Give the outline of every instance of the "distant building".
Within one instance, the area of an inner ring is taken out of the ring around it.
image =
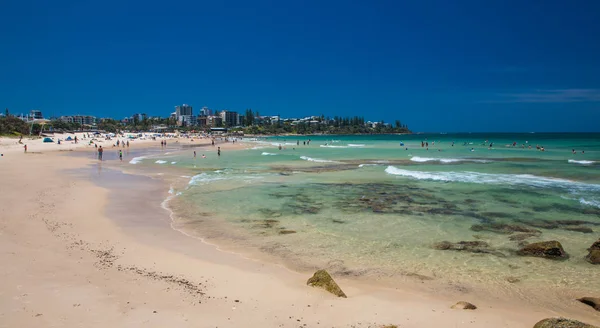
[[[185,104],[179,106],[175,106],[175,111],[177,122],[179,126],[186,126],[195,125],[196,123],[196,119],[193,115],[193,111],[192,106]]]
[[[200,111],[200,115],[203,116],[211,116],[213,115],[213,111],[212,110],[205,106],[206,107],[202,107],[202,109]]]
[[[58,119],[64,122],[71,123],[77,123],[81,125],[87,125],[92,126],[96,124],[97,122],[97,118],[93,116],[73,115],[75,116],[62,116]]]
[[[208,117],[206,116],[198,116],[197,119],[197,125],[201,127],[207,126],[208,124]]]
[[[221,127],[223,124],[222,118],[219,116],[208,116],[207,119],[207,125],[211,126],[212,127]]]
[[[39,110],[31,110],[29,116],[31,120],[36,120],[43,119],[43,116],[41,111]]]
[[[239,125],[239,116],[237,112],[236,112],[224,110],[220,112],[220,116],[224,125],[228,127],[231,127]]]
[[[145,113],[137,113],[132,115],[131,119],[134,121],[137,119],[138,122],[140,122],[147,118],[147,114]]]

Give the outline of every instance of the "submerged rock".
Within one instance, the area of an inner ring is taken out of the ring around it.
[[[559,225],[557,223],[545,220],[542,220],[539,219],[530,221],[526,220],[518,220],[516,221],[536,228],[548,229],[550,230],[559,228]]]
[[[560,225],[568,226],[569,225],[598,225],[598,223],[588,221],[580,220],[557,220],[553,222],[555,222]]]
[[[462,241],[454,243],[447,241],[438,242],[433,245],[433,248],[439,250],[445,250],[462,251],[466,252],[475,253],[491,254],[496,256],[505,257],[505,254],[502,253],[490,248],[488,243],[483,241]]]
[[[455,304],[456,305],[451,306],[452,309],[457,309],[470,310],[474,310],[478,308],[473,304],[468,302],[462,301],[460,301]]]
[[[536,237],[540,235],[539,233],[520,233],[518,234],[517,234],[509,236],[509,240],[514,241],[524,241],[524,240],[532,237]]]
[[[598,327],[574,320],[567,319],[563,318],[547,318],[549,319],[544,319],[535,324],[533,328],[598,328]]]
[[[281,230],[280,229],[279,234],[284,235],[289,234],[293,234],[297,232],[293,230]]]
[[[541,242],[533,243],[526,245],[517,252],[518,255],[525,256],[529,256],[546,258],[551,259],[564,259],[568,258],[568,254],[564,250],[561,244],[557,241],[545,241]]]
[[[490,223],[488,224],[478,224],[471,226],[471,230],[476,231],[488,231],[496,233],[505,234],[511,234],[515,232],[534,233],[541,234],[541,231],[525,227],[525,226],[513,224],[495,223]]]
[[[596,311],[600,311],[600,298],[588,297],[584,297],[577,300],[585,304],[590,306],[596,310]]]
[[[568,226],[563,228],[563,229],[568,231],[572,231],[584,233],[593,233],[593,231],[592,229],[588,227],[576,226]]]
[[[348,297],[346,295],[329,274],[326,270],[319,270],[314,273],[314,275],[307,281],[307,285],[314,287],[318,287],[324,289],[329,292],[339,297],[346,298]]]

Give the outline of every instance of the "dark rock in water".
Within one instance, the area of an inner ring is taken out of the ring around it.
[[[434,244],[432,248],[439,250],[444,250],[463,251],[473,253],[479,253],[490,254],[502,257],[506,256],[505,255],[490,248],[488,243],[483,241],[462,241],[454,243],[447,241],[443,241]]]
[[[462,301],[460,301],[455,304],[456,305],[451,306],[452,309],[457,309],[470,310],[474,310],[478,308],[473,304],[468,302]]]
[[[600,298],[588,297],[584,297],[577,300],[585,304],[590,306],[596,310],[596,311],[600,311]]]
[[[263,220],[259,220],[255,221],[255,227],[259,228],[263,228],[267,229],[272,228],[279,224],[279,222],[278,220],[270,219],[267,219]]]
[[[600,209],[596,208],[587,208],[582,211],[583,214],[587,214],[594,215],[594,214],[600,216]]]
[[[576,220],[556,220],[554,222],[560,225],[566,226],[577,225],[600,225],[599,223],[591,222],[592,221]]]
[[[516,220],[517,222],[525,224],[533,227],[545,229],[555,229],[559,228],[559,224],[550,221],[544,220],[534,220],[530,221],[526,220]]]
[[[600,250],[590,250],[588,255],[585,257],[586,261],[587,261],[592,264],[600,264]]]
[[[297,232],[293,230],[282,230],[278,232],[280,233],[278,234],[284,235],[289,234],[293,234]]]
[[[600,250],[600,238],[599,240],[593,243],[589,249],[588,247],[588,251],[596,250]]]
[[[460,250],[458,251],[466,250],[468,251],[473,249],[480,248],[489,248],[489,243],[482,241],[462,241],[454,243],[447,241],[443,241],[433,245],[433,248],[440,250]]]
[[[587,261],[592,264],[600,264],[600,239],[592,244],[590,248],[588,248],[589,254],[585,257],[586,261]]]
[[[332,278],[327,271],[323,270],[319,270],[307,281],[307,285],[315,287],[319,287],[339,297],[346,298],[346,295]]]
[[[593,231],[592,229],[588,227],[574,226],[563,227],[564,230],[579,232],[584,233],[593,233]]]
[[[482,212],[481,215],[491,218],[510,218],[514,217],[514,215],[510,213],[500,212]]]
[[[345,221],[334,219],[331,221],[334,223],[342,224],[346,222]]]
[[[520,233],[518,234],[517,234],[509,236],[509,240],[514,241],[524,241],[524,240],[532,237],[536,237],[540,235],[539,233]]]
[[[544,319],[535,324],[533,328],[599,328],[579,321],[563,318],[547,318],[549,319]]]
[[[564,250],[561,244],[557,241],[543,241],[545,242],[540,242],[529,244],[520,249],[516,254],[523,256],[529,256],[546,258],[551,259],[564,259],[568,258],[568,254]]]
[[[471,230],[476,231],[488,231],[496,233],[505,234],[511,234],[515,232],[531,233],[535,233],[542,234],[539,230],[532,229],[521,225],[510,224],[498,223],[491,223],[489,224],[483,224],[475,225],[471,226]]]

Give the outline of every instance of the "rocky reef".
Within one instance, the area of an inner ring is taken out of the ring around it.
[[[312,277],[307,280],[307,285],[314,287],[318,287],[324,289],[329,292],[339,297],[347,298],[346,294],[342,290],[329,274],[326,270],[317,270]]]
[[[445,250],[460,251],[474,253],[481,253],[490,254],[502,257],[506,256],[504,254],[493,249],[490,246],[486,241],[463,241],[452,243],[454,242],[444,241],[433,244],[432,248],[439,250]]]
[[[525,256],[540,257],[550,259],[564,259],[568,258],[568,254],[564,250],[560,242],[556,241],[545,241],[533,243],[526,245],[516,253],[521,256]]]
[[[586,261],[587,261],[592,264],[600,264],[600,238],[599,240],[593,243],[589,249],[588,247],[589,254],[585,257]]]
[[[471,226],[471,230],[476,231],[487,231],[502,234],[512,234],[516,232],[527,233],[532,233],[541,234],[541,231],[529,228],[525,226],[516,224],[496,223],[488,223],[486,224],[478,224]]]
[[[574,320],[563,318],[547,318],[549,319],[544,319],[535,324],[533,328],[598,328],[598,327]]]

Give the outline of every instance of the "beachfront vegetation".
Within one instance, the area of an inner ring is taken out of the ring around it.
[[[19,118],[8,115],[0,117],[0,135],[5,135],[14,136],[25,135],[29,134],[30,126],[25,122]],[[40,128],[39,126],[36,127],[34,123],[34,127],[38,132]]]
[[[260,117],[258,113],[254,113],[248,109],[244,118],[245,127],[236,129],[242,131],[246,134],[379,134],[402,133],[410,133],[408,127],[397,120],[392,124],[388,124],[383,121],[377,122],[366,122],[364,117],[355,116],[353,117],[342,117],[336,116],[332,118],[322,116],[297,121],[273,119],[269,117]]]

